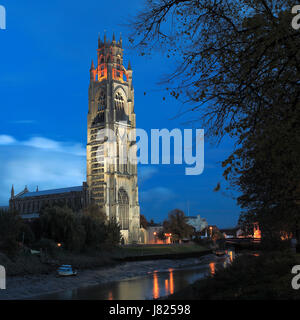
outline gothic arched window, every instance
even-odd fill
[[[106,105],[106,96],[104,92],[102,90],[101,92],[98,99],[98,111],[103,111],[105,109]]]
[[[129,228],[129,198],[126,192],[123,188],[120,188],[118,193],[119,207],[119,219],[120,225],[122,230],[128,230]]]
[[[129,119],[126,110],[126,106],[124,97],[120,92],[116,92],[115,95],[114,100],[116,112],[116,117],[118,121],[124,121],[128,122]]]
[[[120,92],[117,92],[115,96],[115,105],[117,109],[125,108],[124,107],[124,99],[122,95],[121,96]]]

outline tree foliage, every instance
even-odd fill
[[[94,219],[98,220],[103,223],[107,221],[107,217],[105,212],[103,208],[100,207],[96,204],[90,204],[88,207],[83,210],[84,215],[87,215]]]
[[[66,207],[54,207],[50,208],[46,208],[41,215],[41,220],[42,238],[51,239],[58,243],[62,243],[67,250],[76,251],[81,251],[85,249],[98,249],[105,243],[109,243],[114,245],[119,243],[121,237],[119,225],[114,221],[106,221],[101,211],[93,207],[92,209],[83,214],[75,213],[70,209]]]
[[[141,214],[140,217],[140,223],[142,228],[147,229],[147,228],[149,224],[145,216]]]
[[[162,47],[168,58],[174,55],[178,63],[176,70],[167,78],[170,93],[176,99],[180,98],[189,105],[185,112],[192,111],[192,120],[200,122],[211,136],[219,139],[226,134],[235,139],[236,147],[232,154],[223,162],[224,176],[241,194],[238,201],[244,211],[239,222],[246,226],[256,221],[260,223],[263,236],[280,237],[282,232],[295,231],[299,226],[300,136],[300,104],[299,100],[300,90],[300,32],[291,27],[292,16],[291,9],[295,4],[292,0],[243,0],[239,1],[215,0],[148,0],[145,8],[134,20],[135,31],[130,40],[139,47],[143,54],[156,47]]]
[[[16,212],[12,211],[10,211],[0,210],[0,250],[3,252],[7,253],[9,255],[13,255],[17,252],[19,247],[18,244],[18,239],[23,223],[21,219]]]
[[[115,218],[113,218],[109,220],[106,226],[106,243],[114,245],[120,244],[122,239],[121,230],[120,224],[119,224]]]
[[[169,213],[168,218],[168,219],[163,222],[163,226],[164,232],[173,234],[172,235],[172,239],[175,240],[181,240],[185,238],[190,238],[191,236],[194,232],[194,228],[187,223],[187,219],[189,219],[185,216],[184,212],[178,209],[174,209]]]

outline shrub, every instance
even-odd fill
[[[106,243],[114,245],[120,244],[122,239],[121,232],[121,228],[119,224],[115,218],[110,219],[105,227],[106,229]]]
[[[18,251],[19,247],[20,247],[17,240],[23,223],[19,216],[15,213],[17,212],[0,210],[0,250],[10,256],[14,256]]]
[[[37,250],[41,250],[45,252],[46,253],[53,255],[57,249],[57,243],[51,239],[43,238],[41,239],[33,245],[33,249]]]

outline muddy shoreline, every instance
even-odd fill
[[[210,259],[212,255],[203,256],[203,257],[172,260],[168,259],[160,260],[126,262],[110,267],[103,267],[98,269],[88,270],[83,270],[79,272],[78,276],[74,277],[64,278],[57,277],[55,273],[47,275],[34,275],[7,277],[6,290],[0,290],[0,300],[20,300],[29,299],[34,300],[41,296],[49,294],[82,287],[103,284],[116,281],[120,281],[131,278],[144,276],[147,273],[151,273],[155,270],[164,270],[170,268],[180,268],[186,266],[204,263],[206,259]]]

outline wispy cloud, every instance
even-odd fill
[[[7,135],[0,135],[0,145],[9,145],[22,146],[26,146],[34,148],[46,150],[72,154],[80,156],[85,156],[86,151],[82,144],[76,143],[65,142],[57,141],[50,139],[42,137],[34,137],[28,140],[22,141],[17,141],[14,137]]]
[[[16,143],[16,141],[12,136],[6,135],[0,135],[0,145],[8,145]]]
[[[151,166],[140,166],[138,170],[138,176],[139,182],[140,184],[150,179],[157,174],[158,174],[159,171],[157,167]]]
[[[38,184],[40,190],[47,189],[81,185],[85,178],[86,173],[85,150],[81,144],[66,142],[55,141],[47,138],[37,137],[24,141],[18,141],[13,137],[6,135],[0,135],[0,204],[7,205],[10,194],[11,185],[14,184],[16,192],[22,191],[27,184],[30,190],[34,190]]]

